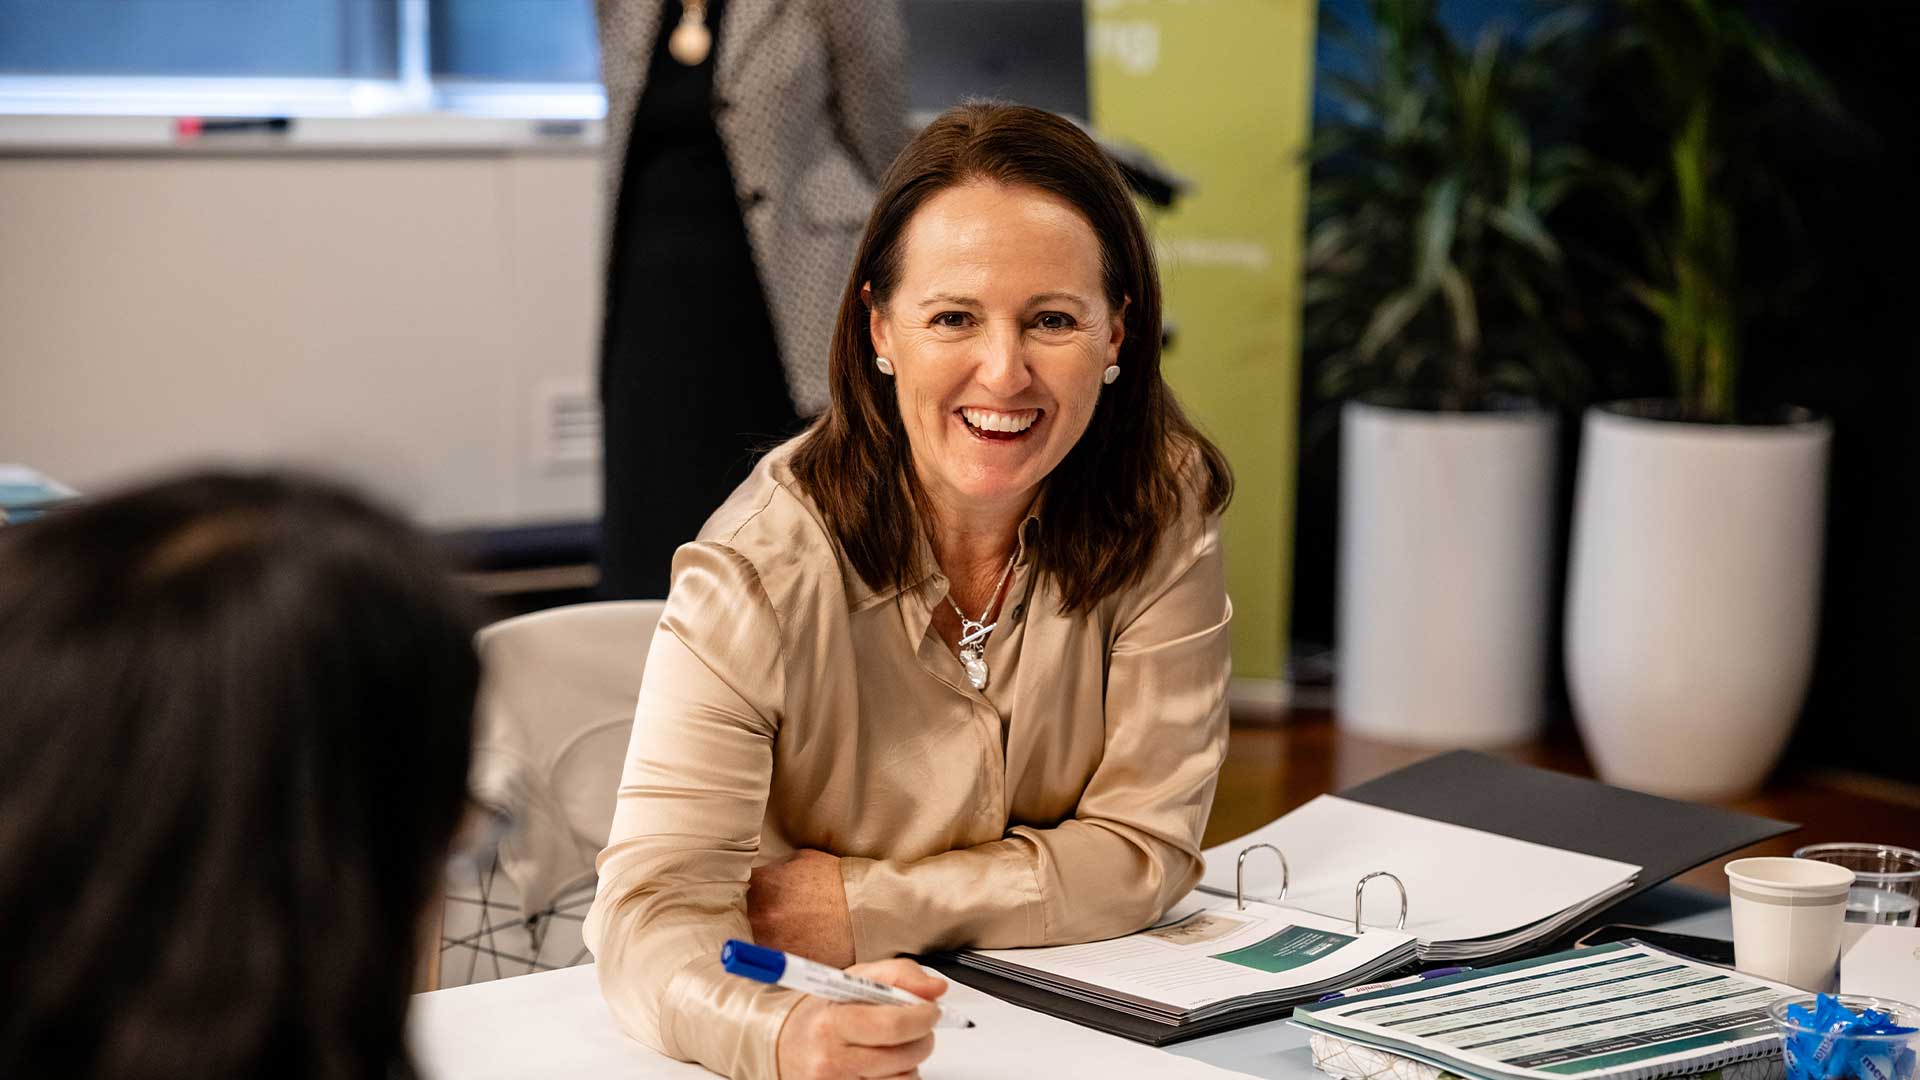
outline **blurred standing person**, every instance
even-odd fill
[[[606,159],[612,210],[600,386],[604,417],[602,594],[609,598],[665,597],[673,550],[694,539],[706,517],[747,474],[759,444],[782,440],[827,404],[826,368],[834,313],[875,188],[906,137],[903,21],[896,0],[597,0],[602,66],[608,102]]]

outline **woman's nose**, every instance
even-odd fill
[[[1025,353],[1024,338],[1017,326],[998,329],[986,337],[977,377],[981,385],[998,397],[1010,398],[1019,394],[1031,384],[1032,378]]]

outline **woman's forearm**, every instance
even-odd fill
[[[583,932],[597,960],[603,995],[625,1031],[645,1044],[676,1058],[695,1061],[735,1080],[771,1080],[776,1071],[774,1043],[797,995],[724,974],[717,957],[728,937],[751,937],[745,899],[766,806],[781,684],[779,652],[771,614],[750,564],[721,546],[692,543],[676,555],[674,590],[650,650],[607,846],[598,859],[599,887]]]
[[[782,1024],[801,995],[727,975],[717,961],[721,944],[730,937],[749,937],[740,897],[745,887],[731,882],[689,882],[629,846],[610,848],[605,859],[627,866],[625,870],[605,876],[583,931],[595,955],[602,994],[623,1030],[637,1040],[668,1056],[695,1062],[733,1080],[776,1080],[776,1044]]]
[[[1071,943],[1123,935],[1147,926],[1195,885],[1200,875],[1200,857],[1185,844],[1173,845],[1117,823],[1075,819],[1050,829],[1017,828],[1006,839],[913,861],[841,859],[858,960],[863,962],[906,953],[922,953],[954,947],[1022,947]]]

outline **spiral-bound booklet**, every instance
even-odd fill
[[[1741,1063],[1777,1061],[1781,1045],[1767,1008],[1795,989],[1668,953],[1635,940],[1570,951],[1297,1008],[1294,1023],[1345,1041],[1421,1061],[1472,1080],[1652,1080],[1696,1074]]]

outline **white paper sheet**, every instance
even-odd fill
[[[1920,928],[1847,923],[1844,929],[1841,964],[1840,988],[1843,993],[1876,996],[1920,1005]]]
[[[571,1080],[698,1080],[714,1075],[702,1068],[662,1057],[623,1036],[601,998],[592,965],[421,994],[414,998],[408,1036],[424,1076],[444,1080],[518,1080],[547,1077]],[[1159,1080],[1222,1080],[1245,1076],[1013,1006],[955,982],[945,998],[977,1024],[975,1029],[937,1031],[935,1055],[920,1070],[926,1080],[982,1080],[1024,1076],[1138,1077]]]
[[[1370,871],[1387,870],[1404,882],[1410,903],[1406,931],[1425,941],[1461,941],[1505,933],[1552,916],[1633,879],[1639,867],[1544,846],[1329,796],[1322,796],[1250,834],[1207,850],[1203,886],[1232,896],[1237,854],[1249,844],[1270,843],[1284,852],[1290,866],[1292,888],[1284,904],[1351,922],[1356,881]],[[1270,851],[1249,855],[1245,872],[1249,897],[1272,901],[1280,892],[1281,870]],[[1367,890],[1367,924],[1392,926],[1398,914],[1398,897],[1390,881],[1376,879]]]

